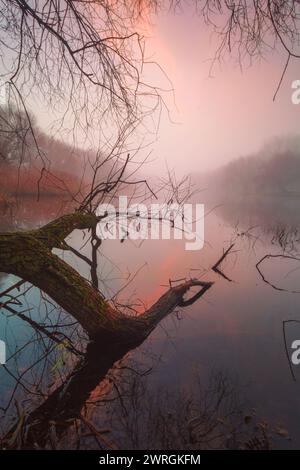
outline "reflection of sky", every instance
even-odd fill
[[[230,283],[209,272],[203,277],[207,280],[214,280],[215,284],[201,299],[192,306],[181,311],[181,322],[174,321],[174,316],[167,317],[150,338],[151,351],[157,354],[162,353],[162,360],[153,378],[157,387],[169,386],[176,389],[188,383],[195,369],[199,370],[204,383],[212,369],[226,371],[230,375],[238,377],[239,383],[244,387],[248,405],[257,408],[257,415],[275,425],[284,425],[294,438],[294,447],[299,445],[298,424],[300,416],[299,393],[299,383],[294,383],[291,377],[285,352],[282,331],[282,321],[291,318],[299,318],[299,296],[276,291],[262,282],[255,268],[255,263],[265,254],[270,251],[274,253],[277,250],[262,237],[262,242],[257,242],[253,251],[248,239],[240,240],[235,247],[236,253],[231,254],[222,266],[227,275],[234,280]],[[143,299],[150,305],[167,287],[169,279],[177,279],[187,275],[200,276],[204,269],[213,265],[221,254],[223,247],[227,247],[234,231],[230,226],[226,227],[221,218],[214,215],[206,217],[206,247],[198,252],[188,252],[184,250],[183,242],[178,241],[146,242],[138,249],[110,241],[111,245],[106,244],[105,253],[125,272],[128,267],[133,272],[147,261],[147,265],[134,280],[128,290]],[[280,284],[284,275],[280,266],[275,265],[270,269],[266,268],[266,274],[274,279]],[[291,328],[289,338],[295,339],[300,330]],[[299,283],[299,270],[290,281]],[[126,298],[125,291],[122,298]]]
[[[187,384],[196,368],[205,382],[212,369],[223,370],[229,374],[237,377],[241,386],[245,386],[245,392],[249,405],[257,408],[257,415],[275,424],[284,426],[294,438],[292,446],[299,447],[299,383],[292,382],[284,349],[282,330],[282,320],[297,319],[299,315],[299,296],[276,291],[262,282],[255,268],[255,263],[266,253],[276,251],[277,247],[266,242],[266,236],[261,236],[262,242],[257,242],[253,251],[248,239],[240,238],[235,250],[222,265],[225,273],[234,280],[230,283],[211,272],[203,274],[204,270],[210,268],[222,254],[223,248],[228,246],[234,233],[233,225],[227,225],[219,214],[212,213],[205,219],[205,248],[199,252],[184,251],[184,240],[146,241],[136,249],[131,242],[104,241],[102,248],[103,256],[99,261],[99,277],[115,292],[128,283],[128,273],[134,274],[140,267],[147,263],[128,286],[120,295],[119,301],[142,299],[148,306],[166,290],[170,279],[178,279],[189,275],[215,281],[214,286],[195,304],[181,311],[179,323],[172,314],[158,327],[144,346],[156,355],[162,355],[162,360],[153,375],[153,383],[158,389],[165,386],[177,388]],[[3,316],[1,320],[2,332],[8,324],[8,337],[11,351],[32,333],[31,328],[16,318],[10,318],[8,322]],[[13,381],[2,369],[0,373],[2,401],[7,400]],[[80,260],[76,262],[73,254],[65,254],[64,258],[88,278],[88,267]],[[266,265],[266,274],[281,283],[282,273],[281,266],[274,265],[270,271]],[[39,297],[34,288],[27,298],[26,307],[40,306]],[[68,242],[78,248],[84,244],[82,233],[76,230]],[[33,351],[29,349],[22,357],[21,366],[25,368]],[[299,328],[290,327],[289,340],[298,339]],[[12,277],[3,279],[2,290],[12,281]],[[294,281],[299,282],[299,269],[294,274]],[[33,310],[33,318],[37,318],[38,310]],[[81,252],[88,254],[86,246]]]
[[[34,360],[34,355],[35,347],[30,343],[34,330],[26,323],[21,319],[4,309],[0,309],[0,339],[6,342],[6,365],[10,371],[15,377],[23,373]],[[20,295],[19,299],[21,303],[20,306],[16,305],[11,305],[15,311],[23,313],[28,316],[37,321],[38,319],[42,323],[46,312],[40,299],[40,294],[38,289],[33,288],[27,293],[25,298]],[[16,383],[15,379],[4,370],[0,364],[0,406],[6,405],[10,397],[11,391]],[[1,283],[0,290],[3,291],[15,284],[19,280],[16,276],[8,275]],[[41,374],[44,366],[44,360],[36,365],[35,370],[36,377]],[[29,283],[21,287],[19,293],[16,289],[10,293],[16,295],[20,294],[29,288]],[[14,355],[18,348],[22,348],[28,341],[29,345],[17,356],[10,360]],[[50,344],[50,340],[44,338],[45,344]],[[7,301],[7,297],[0,299]],[[53,320],[56,316],[54,311]]]

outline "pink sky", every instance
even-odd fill
[[[300,61],[291,61],[276,101],[273,103],[273,97],[285,63],[284,53],[271,53],[266,59],[247,68],[242,71],[234,59],[229,57],[223,65],[216,64],[213,71],[213,78],[209,76],[211,61],[217,46],[216,38],[208,27],[196,16],[188,10],[177,14],[170,13],[153,17],[153,24],[146,23],[138,25],[146,38],[146,56],[148,60],[158,62],[172,82],[174,88],[176,103],[175,107],[172,93],[162,93],[168,105],[171,117],[176,124],[171,122],[166,111],[162,114],[157,137],[148,133],[147,138],[149,142],[155,141],[152,147],[151,161],[145,171],[160,174],[168,167],[180,174],[195,171],[204,171],[215,168],[233,159],[259,150],[272,137],[300,133],[300,105],[293,105],[291,101],[291,82],[300,78]],[[146,81],[165,88],[171,88],[162,71],[153,65],[144,66]],[[42,127],[47,128],[54,119],[47,110],[35,105],[38,120]]]
[[[295,61],[291,63],[275,103],[273,97],[285,63],[285,56],[279,53],[267,56],[267,61],[261,61],[241,71],[233,58],[220,66],[215,64],[213,78],[209,78],[210,62],[207,60],[213,57],[216,45],[215,38],[211,41],[211,31],[195,16],[187,12],[175,15],[168,14],[155,19],[155,25],[145,25],[145,35],[149,36],[146,49],[149,59],[159,63],[172,81],[175,92],[177,109],[172,102],[171,95],[165,94],[173,120],[180,124],[173,124],[168,120],[167,113],[163,114],[157,141],[152,155],[156,160],[151,167],[160,170],[166,163],[180,172],[186,172],[190,170],[204,171],[218,166],[234,158],[257,151],[265,142],[275,136],[298,133],[300,129],[300,106],[291,104],[291,84],[293,80],[300,79],[300,62]],[[156,84],[169,87],[163,75],[149,66],[147,78],[154,80]]]

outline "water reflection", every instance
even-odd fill
[[[60,342],[54,343],[42,333],[38,334],[16,316],[3,314],[1,321],[2,331],[10,345],[11,359],[0,372],[2,396],[4,446],[67,447],[172,448],[172,441],[179,448],[227,447],[299,447],[300,437],[298,426],[300,415],[299,382],[293,382],[285,353],[282,332],[282,320],[299,319],[299,295],[276,291],[261,280],[255,266],[266,253],[297,253],[300,222],[298,201],[289,200],[223,202],[210,201],[206,207],[219,206],[206,217],[205,248],[199,253],[185,251],[182,241],[147,241],[137,248],[133,242],[120,243],[112,241],[103,244],[97,271],[101,290],[117,304],[128,305],[134,298],[138,309],[144,309],[165,290],[170,280],[192,276],[217,281],[205,299],[166,319],[143,346],[122,359],[129,352],[123,348],[112,351],[104,344],[100,349],[89,343],[85,357],[71,353],[63,343],[64,335],[71,339],[74,347],[83,353],[87,345],[83,332],[69,317],[33,288],[23,286],[21,305],[13,307],[19,312],[27,308],[29,317],[51,327]],[[62,210],[61,201],[50,200],[40,203],[27,201],[16,212],[2,215],[1,230],[32,227],[54,218]],[[238,374],[248,406],[242,406],[235,392],[233,401],[236,407],[231,419],[224,425],[224,409],[214,414],[213,409],[216,399],[210,380],[214,369],[225,371],[217,377],[233,391],[229,376]],[[265,268],[265,274],[286,287],[299,284],[299,269],[279,263]],[[92,251],[82,232],[75,232],[67,242],[88,257]],[[73,253],[64,253],[64,258],[89,279],[90,267]],[[232,282],[210,269],[232,242],[234,246],[221,268]],[[211,403],[205,413],[205,401],[195,378],[195,368]],[[17,280],[11,276],[2,277],[1,291]],[[147,370],[148,360],[158,358],[147,377],[147,385],[142,370]],[[121,367],[131,369],[130,379],[119,372]],[[138,361],[139,367],[132,367],[132,361]],[[212,427],[214,432],[207,434],[207,427]],[[254,429],[258,423],[260,431],[255,434]],[[128,387],[137,393],[128,393]]]

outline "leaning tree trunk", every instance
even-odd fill
[[[59,434],[63,433],[73,420],[80,415],[80,411],[89,395],[117,360],[121,359],[127,352],[141,344],[161,320],[179,306],[183,307],[191,304],[200,297],[211,287],[212,283],[192,279],[173,287],[164,294],[147,310],[139,316],[134,317],[125,315],[113,308],[103,295],[73,268],[52,252],[52,248],[69,249],[64,240],[74,229],[94,229],[100,219],[93,215],[77,212],[61,217],[39,229],[25,232],[0,233],[0,271],[16,275],[38,287],[79,322],[91,339],[84,358],[80,361],[65,383],[59,387],[38,407],[27,416],[24,425],[26,437],[22,437],[22,448],[44,447],[47,443],[51,426],[55,423],[59,423]],[[18,423],[9,430],[3,443],[4,448],[13,448],[18,447],[19,426]],[[190,299],[184,300],[185,293],[193,286],[197,286],[201,289]]]
[[[169,289],[159,300],[142,315],[135,317],[124,315],[111,306],[104,298],[98,290],[94,287],[73,268],[52,252],[53,248],[66,248],[64,240],[73,230],[94,228],[99,220],[95,215],[76,212],[61,217],[39,229],[23,232],[0,233],[0,271],[10,274],[14,274],[38,287],[75,318],[88,334],[91,339],[105,340],[109,338],[132,343],[145,339],[161,320],[178,306],[184,306],[192,301],[184,301],[184,295],[192,286],[200,286],[200,291],[193,298],[193,302],[211,287],[212,283],[192,279]]]

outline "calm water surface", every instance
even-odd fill
[[[295,255],[300,251],[298,232],[300,228],[300,201],[294,200],[225,202],[220,206],[216,203],[208,203],[206,207],[208,214],[205,219],[205,246],[200,252],[185,251],[183,241],[145,241],[141,244],[130,242],[107,241],[103,243],[98,270],[101,290],[110,298],[118,292],[118,303],[134,303],[141,299],[147,307],[164,292],[169,285],[169,281],[192,276],[216,282],[213,287],[198,302],[176,314],[170,315],[138,350],[132,352],[130,360],[147,361],[151,356],[153,368],[148,381],[152,396],[159,395],[163,389],[176,391],[194,387],[195,371],[205,384],[213,371],[222,371],[239,383],[240,391],[248,409],[253,409],[260,418],[288,431],[289,438],[285,437],[274,443],[275,447],[300,448],[300,365],[293,369],[296,380],[292,377],[286,353],[283,332],[283,320],[300,320],[300,294],[276,290],[262,280],[256,268],[256,263],[265,255],[287,253]],[[292,260],[273,259],[266,261],[262,268],[266,278],[278,287],[288,290],[300,290],[300,263]],[[6,407],[16,380],[8,372],[25,371],[29,363],[34,360],[37,346],[29,344],[17,360],[13,357],[0,372],[1,407]],[[1,338],[7,341],[9,356],[32,335],[31,327],[14,316],[7,319],[7,312],[1,311]],[[13,223],[22,227],[35,226],[56,215],[59,208],[50,202],[38,211],[29,207]],[[46,318],[47,314],[39,293],[33,288],[22,300],[22,310],[27,309],[32,318]],[[231,282],[214,273],[210,269],[232,242],[236,243],[233,249],[221,267]],[[68,242],[85,254],[89,254],[89,249],[81,232],[74,232]],[[65,253],[61,255],[84,275],[89,277],[88,266],[72,254]],[[289,322],[286,326],[286,335],[288,348],[294,339],[300,339],[300,324]],[[12,276],[2,275],[0,282],[2,291],[17,279]],[[34,370],[36,374],[43,371],[44,364],[42,359]],[[2,229],[9,225],[7,215],[2,217]],[[60,313],[53,307],[53,319]],[[24,388],[19,392],[21,396],[27,392]],[[100,422],[104,414],[102,410],[98,418]]]

